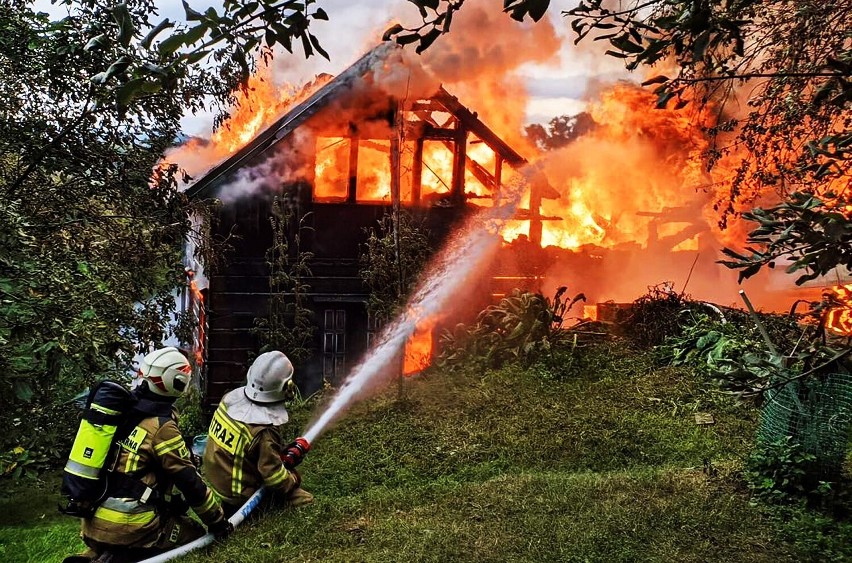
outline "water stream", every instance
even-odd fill
[[[350,373],[332,400],[310,425],[304,436],[311,444],[327,429],[328,425],[338,417],[353,403],[368,391],[389,380],[397,372],[395,363],[416,327],[425,320],[437,316],[449,309],[462,288],[482,267],[488,263],[500,245],[499,226],[514,215],[526,182],[524,178],[518,177],[510,184],[503,187],[500,200],[496,202],[494,207],[484,209],[470,219],[462,230],[457,233],[426,273],[426,277],[409,301],[402,314],[386,326],[376,344],[367,354],[363,361]]]

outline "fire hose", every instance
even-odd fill
[[[138,563],[164,563],[189,553],[195,550],[212,544],[215,540],[215,536],[208,532],[207,534],[191,542],[175,548],[171,550],[153,557],[144,560]],[[230,524],[235,528],[240,525],[249,514],[257,507],[265,493],[265,489],[261,486],[246,502],[229,520]]]
[[[140,563],[164,563],[203,547],[207,547],[215,541],[215,536],[210,532],[200,538],[166,552],[139,562]],[[280,458],[289,471],[293,469],[302,461],[304,456],[310,449],[310,444],[304,437],[300,437],[290,444]],[[258,505],[266,492],[264,486],[256,491],[236,513],[228,519],[235,530]]]

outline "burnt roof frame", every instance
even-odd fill
[[[187,188],[185,193],[189,198],[209,197],[220,180],[282,141],[339,95],[343,94],[354,81],[368,72],[374,67],[376,60],[386,58],[392,50],[400,47],[390,43],[383,43],[368,52],[352,65],[325,84],[257,135],[247,144],[205,173],[202,177]],[[517,168],[527,164],[527,160],[514,150],[456,98],[440,86],[437,92],[428,100],[438,103],[457,119],[462,127],[475,135],[489,146],[501,162]]]

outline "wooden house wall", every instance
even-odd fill
[[[282,196],[295,213],[291,226],[290,241],[295,233],[295,225],[303,223],[302,250],[314,254],[310,264],[312,275],[305,280],[310,289],[308,303],[316,330],[312,345],[314,352],[310,359],[297,367],[295,379],[303,393],[310,394],[321,386],[324,378],[333,382],[352,368],[366,350],[371,327],[366,310],[368,292],[359,275],[359,256],[368,237],[367,230],[376,226],[380,218],[391,210],[389,203],[355,202],[356,177],[350,177],[346,201],[325,204],[312,198],[316,131],[365,139],[387,135],[395,118],[392,103],[374,103],[373,117],[354,126],[339,122],[330,129],[329,125],[344,108],[333,105],[315,116],[272,150],[287,151],[289,167],[302,170],[301,177],[253,197],[241,199],[222,207],[213,235],[219,238],[230,237],[231,250],[219,271],[209,273],[209,281],[206,397],[208,407],[214,407],[226,391],[243,384],[249,362],[258,352],[261,344],[254,330],[255,319],[266,316],[270,292],[266,254],[272,242],[272,229],[269,219],[273,197]],[[407,207],[425,225],[433,248],[438,248],[459,220],[472,209],[464,203],[465,152],[466,130],[435,130],[425,127],[419,133],[441,137],[455,155],[450,197],[432,198],[428,205]],[[496,176],[499,182],[500,166],[498,157]]]

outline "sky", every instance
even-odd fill
[[[525,123],[546,123],[554,116],[566,114],[572,115],[583,111],[587,94],[593,93],[596,84],[631,78],[620,61],[602,55],[603,45],[586,41],[580,47],[574,46],[571,28],[560,13],[578,4],[576,0],[552,0],[548,15],[563,42],[558,56],[546,64],[528,64],[518,70],[530,96],[525,117]],[[379,42],[382,32],[396,22],[412,25],[420,20],[416,7],[406,0],[319,0],[317,5],[328,12],[329,21],[315,21],[310,27],[330,56],[330,62],[317,55],[306,60],[298,49],[293,55],[283,52],[275,60],[275,79],[292,84],[303,84],[319,73],[338,74]],[[183,132],[187,135],[209,136],[212,128],[213,113],[187,114],[182,121]],[[157,0],[159,19],[184,20],[184,10],[180,0]],[[37,0],[32,3],[36,9],[60,18],[64,13],[64,7],[51,4],[50,0]],[[209,5],[220,9],[221,3],[216,0],[189,0],[190,7],[203,12]],[[493,3],[495,11],[502,8],[502,0],[479,0],[483,3]]]

